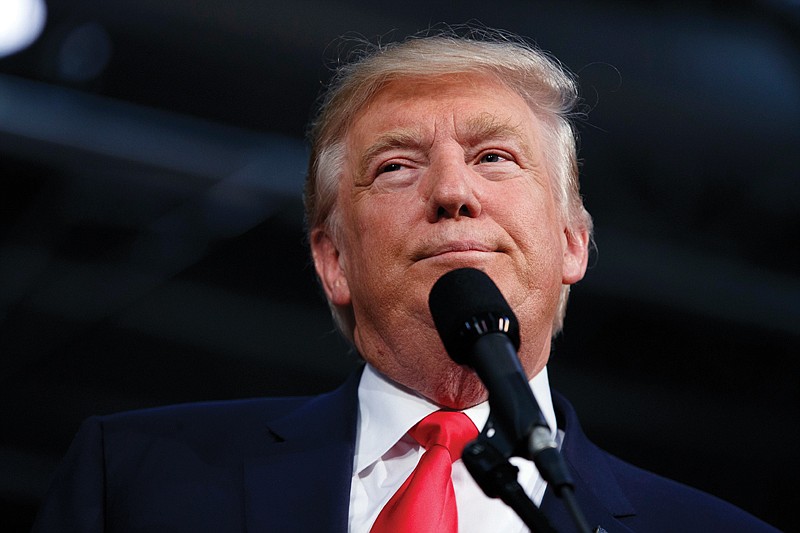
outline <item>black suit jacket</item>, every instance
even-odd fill
[[[346,532],[357,416],[358,372],[336,391],[314,397],[261,399],[180,405],[88,419],[80,429],[40,509],[33,532],[89,532]],[[597,448],[583,435],[572,407],[556,393],[553,397],[559,425],[566,432],[562,451],[575,477],[577,498],[591,526],[614,532],[754,532],[775,530],[742,511],[711,496],[631,466]],[[562,503],[547,489],[541,508],[558,531],[575,531]]]

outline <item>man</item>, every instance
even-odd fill
[[[465,437],[477,434],[488,418],[487,391],[472,370],[454,363],[445,352],[427,306],[432,285],[445,273],[464,266],[479,269],[493,279],[519,319],[522,342],[518,355],[544,416],[576,480],[575,496],[595,531],[771,531],[770,527],[718,499],[634,468],[602,452],[585,439],[569,404],[549,390],[546,367],[552,337],[561,329],[569,286],[585,275],[592,224],[579,196],[574,135],[568,118],[577,98],[574,81],[543,53],[505,37],[470,39],[438,34],[376,49],[338,70],[311,130],[312,151],[306,188],[306,210],[311,250],[319,278],[340,329],[363,357],[367,365],[336,391],[315,398],[270,399],[181,406],[90,419],[81,429],[40,512],[36,531],[370,531],[445,531],[504,531],[525,531],[522,521],[501,501],[484,496],[452,449],[443,487],[422,498],[436,509],[413,527],[403,513],[405,495],[434,453],[419,435],[433,412],[458,416]],[[521,485],[558,531],[574,531],[572,519],[529,461],[518,461]],[[429,490],[434,481],[427,481],[414,490]]]

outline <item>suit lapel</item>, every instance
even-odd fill
[[[249,532],[276,531],[347,531],[350,487],[352,473],[357,415],[357,390],[361,372],[355,373],[340,387],[330,393],[315,397],[288,414],[267,424],[273,440],[265,442],[263,453],[244,462],[245,499],[245,521]]]
[[[562,453],[571,470],[576,483],[575,496],[592,530],[604,530],[610,533],[632,531],[618,520],[623,517],[635,515],[635,510],[618,484],[603,452],[590,442],[583,433],[574,411],[569,403],[557,393],[553,393],[553,400],[559,427],[564,429],[565,437],[562,447]],[[561,502],[548,487],[541,508],[550,521],[557,529],[573,527],[573,521],[562,500]]]

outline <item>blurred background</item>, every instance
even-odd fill
[[[335,334],[307,256],[300,199],[307,150],[302,137],[315,100],[344,46],[335,40],[342,34],[392,40],[436,24],[474,21],[526,35],[579,75],[587,118],[580,123],[583,193],[596,222],[596,248],[586,279],[573,289],[565,332],[555,344],[550,381],[573,401],[590,438],[611,452],[635,464],[718,495],[787,531],[798,530],[798,361],[800,353],[800,210],[800,4],[795,0],[666,2],[652,1],[493,2],[266,0],[0,0],[0,105],[0,531],[27,531],[53,471],[82,419],[90,415],[187,401],[320,392],[337,386],[357,361]],[[29,38],[10,25],[16,14],[32,25]]]

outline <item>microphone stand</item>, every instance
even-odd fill
[[[527,495],[517,479],[519,469],[508,461],[513,447],[498,426],[496,428],[491,414],[488,422],[478,438],[468,444],[462,454],[462,459],[470,473],[486,495],[492,498],[499,498],[516,512],[526,526],[532,531],[538,533],[557,533],[545,516]]]
[[[508,457],[517,456],[534,460],[539,472],[565,504],[574,521],[579,533],[590,533],[590,528],[574,497],[574,483],[559,452],[555,443],[550,436],[549,429],[538,425],[533,426],[528,435],[521,439],[510,438],[503,424],[499,424],[495,414],[491,412],[487,423],[480,435],[466,446],[462,454],[462,459],[470,473],[486,495],[492,498],[499,498],[516,512],[525,525],[532,531],[538,533],[557,533],[546,517],[527,495],[517,479],[519,469],[510,463]]]
[[[514,443],[505,433],[501,426],[495,423],[494,417],[491,413],[486,425],[478,438],[467,444],[461,456],[465,466],[483,492],[491,498],[499,498],[515,512],[529,529],[538,533],[557,533],[545,515],[527,495],[517,479],[519,469],[507,459],[513,455],[519,457],[529,458],[531,454],[518,454],[513,451],[519,449],[520,443]],[[563,499],[579,533],[589,533],[590,529],[572,491],[574,485],[555,446],[548,446],[544,449],[539,449],[536,463],[540,473],[552,487],[558,497]],[[531,443],[542,436],[536,436],[538,425],[531,433],[525,446],[531,449]],[[557,471],[556,477],[543,474],[542,470]]]

